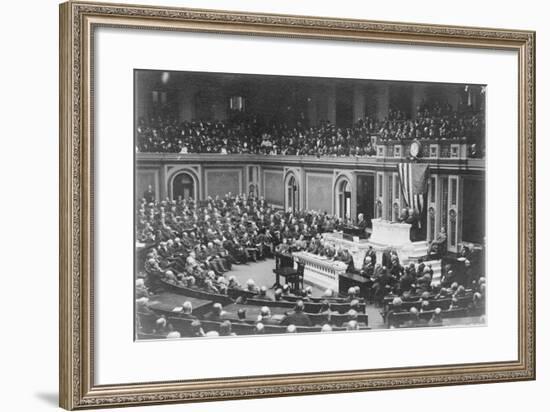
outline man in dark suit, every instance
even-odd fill
[[[311,322],[308,316],[304,312],[304,303],[302,300],[298,300],[295,305],[294,310],[286,315],[281,322],[282,325],[309,326],[311,326]]]
[[[361,230],[362,234],[366,234],[367,230],[368,224],[367,220],[364,218],[364,214],[362,213],[358,214],[357,227]]]
[[[143,196],[145,199],[147,203],[153,203],[155,200],[155,193],[153,190],[151,185],[149,185],[147,189],[144,193]]]
[[[370,261],[374,267],[375,263],[376,265],[376,253],[371,245],[369,247],[366,253],[365,258],[369,256],[371,260]]]
[[[411,241],[415,241],[418,237],[419,233],[419,218],[417,213],[415,209],[411,207],[408,211],[408,216],[405,222],[411,225],[410,233],[410,237]]]
[[[415,278],[414,277],[410,271],[405,271],[405,274],[400,278],[399,283],[399,287],[400,293],[407,291],[411,288],[411,285],[415,282]]]

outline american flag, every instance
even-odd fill
[[[424,193],[426,192],[428,173],[428,164],[412,163],[398,163],[398,172],[401,190],[402,192],[404,201],[407,207],[416,209],[416,210],[420,215],[422,213],[424,205]]]

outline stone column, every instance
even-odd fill
[[[136,114],[135,119],[136,123],[142,116],[145,120],[150,116],[151,112],[152,100],[152,86],[151,82],[147,80],[144,74],[137,72],[135,80],[135,89],[136,97],[135,102],[136,108],[135,106]]]
[[[361,119],[363,119],[365,115],[365,100],[366,102],[365,93],[365,89],[363,85],[357,85],[353,90],[353,122],[355,123]]]
[[[177,100],[178,98],[178,116],[180,121],[190,121],[194,119],[195,115],[195,98],[196,88],[191,85],[186,85],[184,88],[179,90]]]
[[[335,85],[330,85],[327,89],[326,97],[327,111],[327,119],[331,124],[335,124],[336,122],[336,89]]]
[[[376,115],[378,120],[382,120],[387,117],[389,112],[390,98],[390,92],[389,85],[385,83],[381,83],[376,85]]]
[[[415,83],[412,87],[412,94],[410,110],[411,119],[415,119],[417,116],[417,109],[422,103],[426,97],[426,85],[421,83]]]
[[[307,99],[307,118],[309,126],[313,127],[317,126],[319,122],[318,117],[317,107],[318,103],[318,93],[315,87],[311,87],[310,90],[309,95]]]
[[[226,120],[227,116],[227,103],[223,95],[219,95],[214,99],[213,108],[213,112],[214,120],[218,121],[222,121]]]

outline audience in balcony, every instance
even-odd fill
[[[470,157],[483,157],[484,143],[484,116],[482,112],[454,111],[449,104],[425,103],[417,107],[416,114],[413,119],[403,111],[390,107],[388,115],[385,119],[376,119],[367,115],[348,128],[338,127],[326,120],[314,127],[309,127],[299,121],[293,126],[286,123],[266,123],[252,117],[221,121],[197,121],[180,122],[172,116],[160,116],[147,119],[140,118],[137,127],[137,151],[145,152],[241,154],[289,155],[310,156],[375,156],[377,143],[394,140],[432,139],[436,140],[447,139],[457,140],[468,144]]]

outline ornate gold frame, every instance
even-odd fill
[[[75,1],[60,5],[60,337],[60,406],[67,409],[78,409],[107,406],[121,406],[344,392],[399,388],[522,380],[535,379],[535,32],[524,31],[294,16],[111,4],[98,4]],[[94,385],[93,352],[93,229],[93,132],[91,94],[91,47],[94,27],[100,26],[247,34],[251,35],[346,40],[511,50],[518,53],[519,91],[519,154],[519,270],[518,358],[514,361],[504,362],[318,373],[101,386]]]

